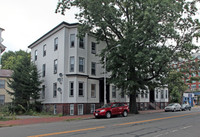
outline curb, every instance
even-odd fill
[[[94,118],[95,117],[91,114],[92,115],[88,115],[74,116],[70,116],[54,117],[38,118],[33,118],[21,119],[5,121],[0,121],[0,128],[3,127],[9,127],[23,125],[37,124],[42,123],[50,123],[64,121],[68,121],[81,120],[85,120]],[[162,110],[149,110],[139,111],[139,114],[143,115],[144,114],[157,113],[164,112],[163,108]]]

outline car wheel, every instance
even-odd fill
[[[177,110],[174,108],[173,112],[175,112]]]
[[[127,117],[128,116],[128,112],[125,110],[122,114],[123,117]]]
[[[111,113],[109,112],[106,113],[106,118],[111,118]]]

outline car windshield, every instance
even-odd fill
[[[175,104],[173,103],[172,103],[167,106],[173,106]]]
[[[106,104],[101,107],[103,108],[107,108],[111,106],[110,102],[109,104]]]
[[[183,107],[187,105],[186,104],[182,104]]]

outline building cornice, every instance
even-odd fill
[[[65,27],[68,28],[74,28],[78,27],[79,23],[70,23],[72,24],[63,21],[63,22],[58,25],[45,34],[34,42],[27,47],[31,49],[36,46],[43,41],[55,33],[61,29]]]

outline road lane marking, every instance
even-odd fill
[[[180,129],[186,129],[192,127],[191,125],[189,126],[187,126]]]
[[[158,137],[170,134],[171,133],[177,132],[181,130],[182,130],[192,127],[192,125],[184,127],[183,127],[179,129],[177,129],[170,131],[167,132],[162,134],[159,134],[153,137]]]
[[[92,130],[106,128],[103,126],[99,127],[90,128],[82,129],[68,131],[58,132],[43,134],[38,135],[28,136],[29,137],[42,137],[56,135],[62,134],[73,133],[77,132],[86,131]]]
[[[162,134],[158,134],[160,135],[156,135],[155,137],[159,137],[164,135]]]
[[[177,132],[179,130],[173,130],[170,132]]]
[[[156,121],[161,120],[174,118],[188,116],[188,115],[192,115],[199,114],[200,112],[195,113],[197,112],[188,114],[174,116],[159,118],[146,120],[140,121],[131,122],[119,124],[113,125],[116,126],[121,126],[125,125],[136,124],[148,122]]]
[[[199,114],[200,112],[197,112],[188,114],[173,116],[160,118],[152,119],[140,121],[130,122],[128,123],[116,124],[112,126],[120,126],[134,124],[149,122],[161,120],[173,118],[182,117],[186,116],[191,115]],[[68,131],[58,132],[44,134],[29,136],[27,137],[42,137],[56,135],[63,134],[72,133],[84,131],[99,129],[101,129],[105,128],[105,126],[102,126],[98,127],[91,128],[81,129]]]
[[[165,135],[169,134],[169,132],[166,132]]]

